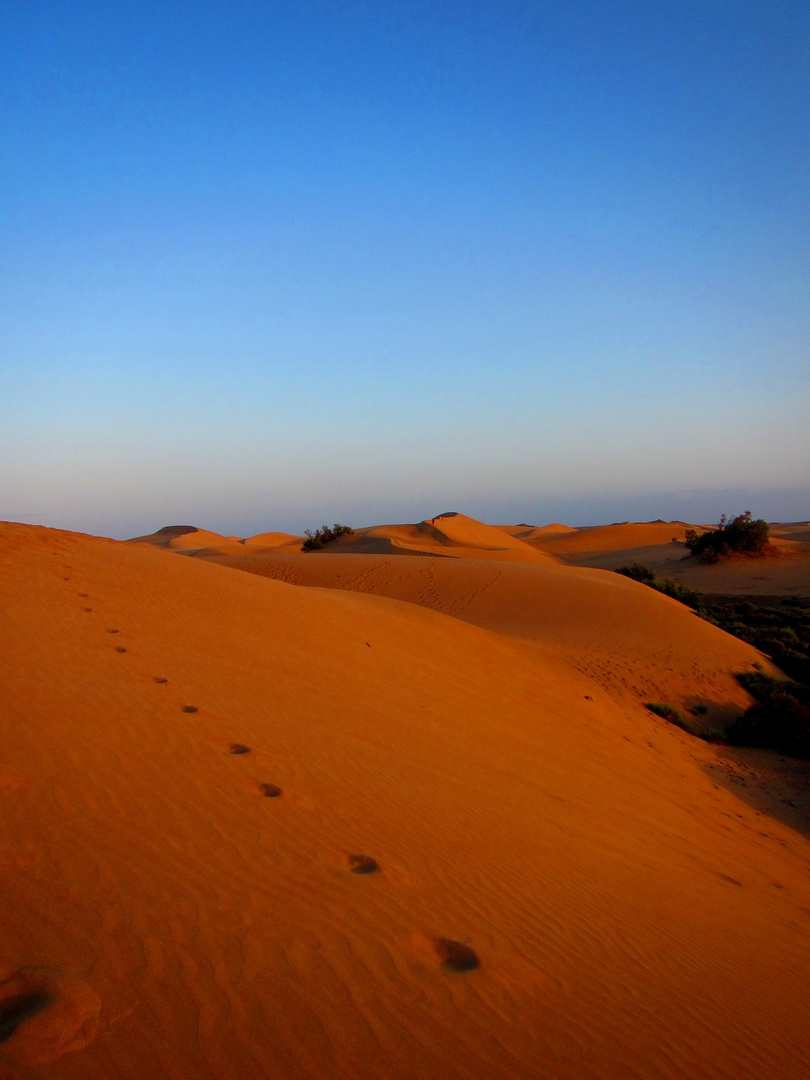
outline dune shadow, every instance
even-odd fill
[[[713,783],[731,792],[759,814],[773,819],[810,839],[810,761],[791,757],[776,751],[753,748],[734,747],[717,743],[715,760],[702,764],[703,771]]]

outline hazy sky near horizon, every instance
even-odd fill
[[[588,523],[634,517],[712,519],[745,508],[772,519],[810,518],[810,7],[805,0],[289,0],[179,3],[174,0],[6,0],[0,14],[0,517],[123,536],[181,522],[235,533],[417,519],[454,508],[487,520]]]

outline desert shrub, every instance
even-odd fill
[[[729,726],[726,732],[726,740],[733,745],[754,746],[773,749],[802,758],[810,758],[810,689],[796,682],[772,677],[761,670],[739,674],[737,678],[757,702]]]
[[[768,601],[739,600],[727,597],[702,595],[699,614],[708,621],[766,653],[791,679],[810,684],[810,608],[805,598],[772,598]]]
[[[622,575],[644,584],[650,585],[655,579],[655,575],[653,571],[644,564],[639,562],[635,563],[617,568],[615,572]]]
[[[650,587],[690,607],[695,608],[700,606],[701,598],[701,594],[680,582],[667,578],[655,578]]]
[[[800,651],[796,649],[787,647],[781,647],[772,654],[773,658],[780,668],[792,677],[805,683],[810,683],[810,656],[807,651]]]
[[[665,703],[647,703],[646,707],[655,714],[710,742],[725,741],[733,744],[770,748],[799,757],[810,758],[810,601],[806,598],[770,598],[768,603],[753,597],[742,600],[725,596],[701,594],[687,589],[691,596],[684,602],[695,608],[700,617],[766,653],[791,678],[775,679],[761,669],[738,676],[739,680],[757,701],[723,733],[716,730],[693,733],[677,709]],[[663,582],[641,563],[617,571],[657,589]],[[689,711],[696,716],[706,714],[705,706],[695,705]]]
[[[353,535],[354,531],[351,527],[335,523],[331,528],[326,525],[312,533],[309,529],[305,531],[305,539],[301,548],[302,552],[308,552],[321,549],[327,544],[337,539],[343,535]]]
[[[686,530],[685,543],[691,557],[695,557],[706,563],[714,563],[723,555],[738,552],[752,554],[761,553],[769,541],[769,527],[767,522],[762,519],[753,519],[750,510],[729,520],[724,515],[721,517],[718,528],[700,534],[694,529]]]
[[[636,562],[635,563],[617,568],[615,572],[646,585],[693,608],[700,606],[701,594],[681,583],[668,578],[658,578],[651,569],[642,563]]]
[[[691,729],[681,713],[676,707],[666,703],[658,703],[648,702],[644,704],[647,709],[656,715],[692,734]]]
[[[691,706],[689,710],[692,714],[697,715],[706,715],[708,712],[708,707],[704,704],[696,704]]]
[[[697,732],[697,737],[706,742],[712,743],[725,742],[727,741],[725,734],[721,729],[709,729],[708,730]]]

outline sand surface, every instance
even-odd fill
[[[798,1080],[810,1074],[810,843],[805,809],[761,790],[759,756],[719,751],[661,722],[643,708],[636,677],[664,693],[709,700],[717,710],[745,704],[730,674],[759,655],[661,595],[598,570],[574,568],[501,528],[452,519],[423,526],[381,527],[353,540],[421,552],[421,557],[343,552],[301,555],[206,533],[132,545],[30,526],[0,525],[3,714],[0,987],[0,1076],[68,1080],[365,1078]],[[807,774],[774,760],[798,788]]]

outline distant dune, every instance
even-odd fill
[[[806,769],[773,756],[718,748],[694,739],[643,709],[646,695],[707,703],[718,716],[748,701],[731,675],[762,657],[661,594],[600,569],[575,567],[544,546],[597,532],[487,526],[459,514],[407,525],[366,528],[321,553],[300,554],[300,538],[265,532],[246,541],[179,525],[127,544],[32,526],[0,524],[3,709],[0,994],[0,1077],[69,1080],[389,1080],[802,1080],[809,1075],[810,811]],[[656,550],[672,525],[607,526]],[[603,530],[594,549],[570,547],[568,555],[620,550]],[[803,565],[803,548],[774,561]],[[805,544],[799,527],[781,538]]]
[[[542,554],[498,527],[487,525],[457,512],[446,512],[413,525],[405,524],[381,526],[359,529],[352,535],[344,536],[324,549],[327,553],[388,554],[427,554],[462,558],[484,554],[489,559],[499,561],[522,561],[535,563],[549,560]]]
[[[676,522],[628,523],[579,529],[562,536],[551,535],[527,540],[540,550],[568,564],[607,569],[638,561],[647,565],[661,576],[667,576],[704,592],[752,595],[810,595],[810,529],[806,523],[776,524],[771,527],[771,545],[776,552],[789,558],[752,558],[743,556],[726,560],[714,566],[705,566],[688,558],[683,542],[686,530],[692,527],[707,528]]]
[[[176,525],[164,527],[152,534],[135,538],[128,542],[150,544],[154,546],[184,551],[199,550],[216,546],[225,546],[239,542],[238,538],[232,537],[225,537],[220,534],[193,526]]]
[[[403,559],[386,555],[332,554],[327,557],[255,555],[210,556],[219,564],[292,583],[373,594],[405,600],[497,632],[542,646],[544,655],[551,651],[596,681],[617,700],[633,701],[666,700],[684,709],[699,702],[709,708],[708,727],[717,726],[747,706],[749,699],[732,675],[765,660],[756,650],[700,619],[685,606],[619,575],[546,563],[495,562],[483,559]]]

